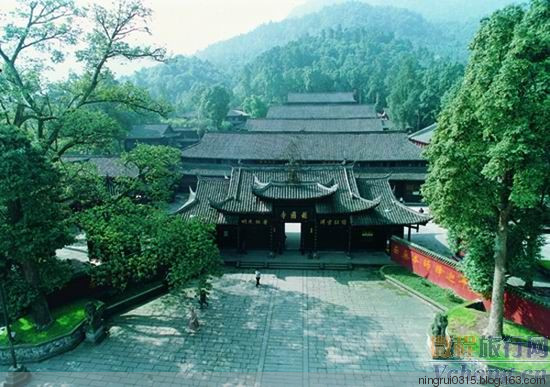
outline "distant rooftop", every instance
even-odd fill
[[[270,107],[267,114],[267,118],[272,119],[350,119],[373,118],[378,118],[374,105],[352,104],[286,104],[288,105],[274,106]]]
[[[437,123],[435,123],[431,125],[409,135],[409,139],[414,142],[426,145],[430,144],[432,138],[436,128],[437,128]]]
[[[287,97],[287,104],[328,104],[351,103],[356,103],[355,97],[353,92],[328,92],[324,93],[289,93]]]
[[[389,120],[378,119],[374,118],[360,118],[358,119],[322,119],[324,120],[314,119],[249,119],[244,128],[249,131],[266,132],[354,132],[377,131],[392,130],[393,126]]]
[[[170,124],[151,124],[149,125],[139,125],[133,126],[127,136],[128,139],[144,139],[163,138],[169,136],[172,132]]]
[[[248,117],[249,115],[245,112],[241,110],[237,109],[231,109],[227,114],[226,118],[227,117]]]
[[[124,176],[127,177],[138,177],[138,170],[136,166],[124,164],[120,157],[116,156],[83,155],[78,155],[76,156],[64,156],[61,160],[68,162],[86,162],[96,166],[99,176],[118,177]]]

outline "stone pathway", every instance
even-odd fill
[[[426,333],[435,312],[432,307],[398,290],[380,279],[375,271],[366,269],[343,272],[275,270],[263,273],[261,288],[255,288],[252,272],[230,271],[216,281],[209,308],[198,312],[202,325],[197,333],[187,331],[186,313],[189,300],[175,295],[167,295],[118,317],[112,323],[110,337],[98,346],[83,343],[73,351],[43,362],[27,365],[32,372],[34,385],[181,385],[206,386],[233,385],[290,386],[317,386],[372,385],[389,386],[417,384],[419,376],[434,375],[426,350]]]

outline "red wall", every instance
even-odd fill
[[[446,264],[422,251],[406,244],[391,239],[391,254],[392,260],[408,268],[416,274],[427,279],[431,282],[445,288],[453,290],[456,294],[465,299],[470,300],[476,300],[482,297],[470,289],[467,280],[464,275],[450,265]]]
[[[515,292],[507,289],[504,294],[505,313],[504,314],[506,319],[513,321],[543,335],[550,338],[550,309],[544,306],[524,298]],[[484,300],[485,309],[489,310],[491,306],[491,300]]]
[[[467,300],[473,300],[482,299],[482,296],[474,292],[469,288],[467,280],[462,273],[449,264],[443,262],[426,252],[392,238],[390,247],[392,260],[408,268],[416,274],[444,288],[452,289],[458,295]],[[544,306],[522,297],[514,291],[506,290],[504,295],[505,305],[505,318],[520,324],[545,336],[550,338],[550,309]],[[490,300],[483,300],[486,309],[490,310]]]

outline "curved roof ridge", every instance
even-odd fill
[[[402,203],[398,200],[392,194],[392,203],[415,215],[424,218],[427,223],[429,221],[434,218],[430,215],[426,214],[422,214],[410,208]],[[389,186],[389,182],[385,182],[388,184]]]
[[[393,174],[393,172],[389,172],[382,176],[373,176],[363,177],[359,177],[356,179],[367,180],[389,180],[389,179]]]
[[[354,192],[351,188],[350,180],[356,182],[356,178],[353,171],[352,167],[343,166],[346,175],[346,179],[352,199],[357,199],[365,203],[369,204],[369,207],[363,210],[372,209],[380,204],[382,198],[380,196],[371,200],[372,199],[367,199],[361,196],[359,191],[356,185],[355,186],[358,192]],[[352,175],[350,177],[348,173]]]
[[[253,174],[253,178],[254,180],[253,185],[253,189],[255,190],[259,190],[263,191],[270,187],[272,185],[272,181],[265,183],[261,181],[260,181],[256,174]]]
[[[215,201],[211,199],[209,199],[209,204],[214,208],[220,211],[223,211],[223,208],[225,204],[236,199],[229,197],[228,197],[220,201]]]
[[[316,183],[319,188],[327,190],[334,190],[335,193],[339,186],[338,183],[334,183],[334,179],[331,179],[327,184],[323,184],[318,182]],[[330,187],[329,185],[330,183]]]
[[[198,203],[198,199],[196,195],[196,194],[198,190],[198,184],[200,184],[200,180],[197,184],[197,190],[193,191],[191,187],[189,187],[189,191],[190,191],[188,200],[179,208],[176,210],[175,214],[179,214],[181,212],[190,208],[194,205]]]

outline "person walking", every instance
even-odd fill
[[[201,289],[199,295],[199,304],[201,309],[203,309],[206,304],[206,307],[210,306],[209,305],[207,299],[207,293],[205,289]]]
[[[200,324],[198,320],[198,317],[193,307],[191,307],[190,310],[189,315],[188,328],[193,332],[199,329]]]
[[[256,287],[259,287],[260,285],[261,274],[257,269],[255,272],[256,283]]]

